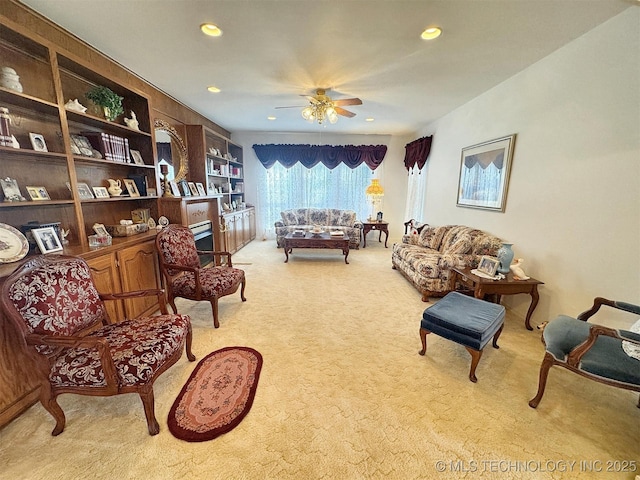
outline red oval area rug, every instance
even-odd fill
[[[177,397],[168,415],[168,428],[175,437],[190,442],[198,442],[210,440],[235,428],[246,415],[252,406],[262,365],[262,355],[255,350],[247,347],[226,347],[210,354],[200,361]]]

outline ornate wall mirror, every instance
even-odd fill
[[[188,160],[187,147],[175,128],[165,121],[157,118],[154,122],[156,145],[158,156],[158,169],[163,164],[168,164],[169,168],[168,180],[174,180],[178,182],[186,179],[188,171]]]

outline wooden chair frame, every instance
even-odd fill
[[[26,347],[49,346],[58,351],[63,348],[81,348],[96,349],[99,353],[101,366],[104,373],[106,385],[101,387],[71,386],[53,387],[48,379],[51,368],[51,356],[38,353],[34,348],[27,348],[35,367],[40,373],[41,380],[39,398],[42,405],[52,416],[57,421],[51,435],[57,436],[64,430],[66,423],[65,415],[57,400],[58,394],[71,393],[90,396],[109,396],[130,393],[138,393],[142,402],[150,436],[159,433],[159,424],[155,416],[153,384],[158,377],[181,358],[184,347],[189,361],[196,361],[192,351],[192,330],[190,322],[185,341],[144,384],[131,386],[119,385],[118,374],[106,339],[86,336],[97,328],[98,322],[74,335],[45,335],[31,333],[21,316],[8,298],[8,290],[11,284],[11,278],[41,265],[46,258],[42,256],[24,262],[5,282],[0,300],[4,312],[17,328]],[[164,289],[154,289],[110,294],[98,294],[101,301],[113,301],[139,298],[147,296],[157,296],[161,314],[168,314],[165,298]],[[110,320],[105,309],[101,323],[104,326],[115,323]],[[59,256],[57,260],[62,261],[71,257]]]
[[[530,407],[536,408],[540,402],[544,393],[550,368],[555,365],[560,366],[586,378],[605,384],[633,391],[640,392],[640,385],[634,385],[593,375],[580,369],[581,359],[592,347],[600,335],[608,336],[640,345],[640,341],[630,338],[621,336],[617,330],[597,324],[592,324],[590,329],[588,338],[582,343],[576,346],[568,355],[566,361],[558,361],[549,351],[545,353],[540,369],[538,390],[536,396],[528,402]],[[602,305],[629,312],[638,313],[627,304],[606,299],[601,297],[596,297],[592,307],[579,315],[576,319],[587,322],[590,317],[596,314]],[[637,405],[640,409],[640,396]]]

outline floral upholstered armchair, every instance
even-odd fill
[[[245,285],[245,271],[233,267],[230,252],[197,251],[193,232],[190,228],[180,225],[171,224],[161,230],[156,237],[156,245],[159,255],[161,271],[166,281],[168,297],[168,302],[176,314],[175,298],[180,297],[197,301],[209,301],[212,309],[214,328],[219,328],[218,309],[218,299],[224,296],[234,294],[241,286],[240,295],[242,302],[247,301],[244,295]],[[213,266],[201,267],[199,259],[200,255],[208,255],[213,257]]]
[[[108,396],[127,393],[138,393],[143,403],[149,434],[154,435],[160,431],[154,412],[153,383],[157,377],[179,360],[185,347],[190,362],[196,360],[191,351],[192,331],[189,316],[167,314],[163,290],[154,290],[115,294],[99,294],[94,285],[89,267],[83,259],[74,257],[40,255],[23,263],[5,281],[0,299],[4,312],[17,329],[41,378],[40,391],[40,403],[57,420],[52,435],[59,435],[65,428],[65,415],[57,401],[57,396],[63,393],[97,396]],[[102,301],[141,297],[145,295],[156,295],[160,304],[161,315],[126,320],[111,324]]]
[[[309,231],[316,225],[324,226],[327,231],[338,230],[344,231],[349,238],[349,247],[355,249],[359,249],[363,225],[356,217],[356,212],[351,210],[310,208],[301,208],[295,209],[285,210],[281,212],[281,219],[275,222],[276,239],[278,248],[282,248],[284,238],[287,234],[299,230]]]

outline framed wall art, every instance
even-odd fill
[[[514,134],[461,149],[462,150],[457,199],[457,206],[483,209],[504,212],[515,140],[516,135]]]
[[[45,227],[43,228],[32,229],[31,232],[41,253],[46,254],[64,250],[58,237],[54,227]]]

